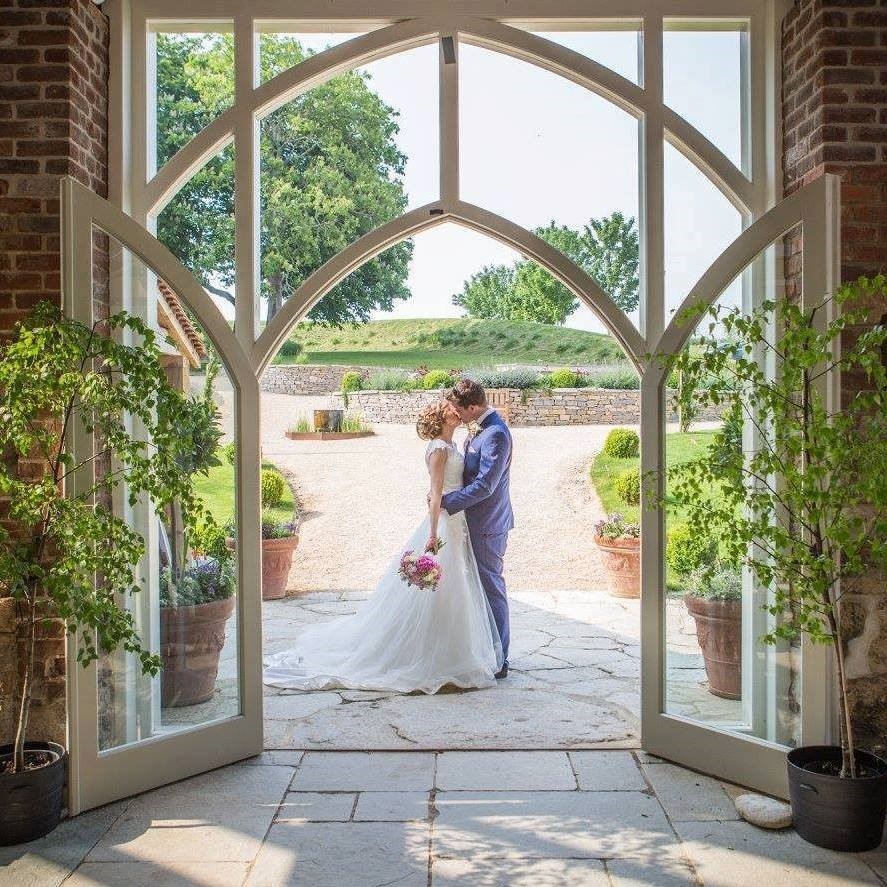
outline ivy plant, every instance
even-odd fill
[[[69,634],[77,635],[77,661],[86,666],[104,652],[121,648],[137,656],[144,674],[157,674],[162,660],[144,647],[125,599],[142,590],[134,570],[145,553],[145,539],[112,510],[115,491],[122,492],[132,506],[145,496],[157,510],[175,502],[186,528],[213,523],[194,491],[193,476],[218,463],[214,455],[220,435],[215,409],[206,396],[188,397],[168,384],[154,332],[140,319],[124,312],[91,326],[64,317],[56,306],[41,302],[0,349],[0,494],[8,503],[9,523],[0,528],[0,579],[3,593],[16,599],[24,661],[18,695],[13,772],[25,768],[24,748],[34,685],[36,643],[40,622],[61,618]],[[80,430],[93,438],[88,452],[75,452],[70,443]]]
[[[662,360],[679,375],[678,401],[691,412],[699,406],[720,409],[726,421],[706,454],[668,470],[666,504],[683,508],[691,531],[701,538],[718,539],[721,554],[729,563],[746,565],[760,585],[770,591],[768,607],[775,628],[763,639],[768,644],[806,634],[813,642],[830,644],[836,664],[843,754],[842,776],[857,777],[854,737],[845,668],[846,624],[841,617],[842,602],[870,568],[887,569],[887,327],[871,323],[869,305],[887,295],[887,278],[880,276],[848,283],[812,307],[788,301],[766,302],[748,315],[734,307],[716,306],[696,312],[707,335],[677,355]],[[864,380],[860,391],[834,404],[827,395],[826,383],[836,371]],[[755,428],[758,445],[745,452],[736,435],[742,423]],[[763,355],[773,358],[775,373],[765,372]]]

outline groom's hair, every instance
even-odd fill
[[[473,380],[466,378],[457,381],[447,396],[450,401],[463,408],[466,408],[473,405],[481,406],[485,406],[487,402],[486,395],[483,387]]]

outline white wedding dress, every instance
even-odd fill
[[[464,512],[451,516],[441,512],[437,534],[445,544],[437,556],[444,572],[436,590],[426,591],[407,586],[397,573],[403,551],[411,549],[421,554],[431,532],[427,515],[402,550],[397,553],[374,591],[355,614],[308,626],[291,649],[266,657],[263,682],[272,686],[306,690],[336,688],[435,693],[447,684],[467,689],[493,686],[503,658],[495,623],[478,574]],[[438,439],[428,443],[425,463],[436,449],[448,450],[444,473],[444,493],[462,487],[463,457],[455,445]]]

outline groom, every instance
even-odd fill
[[[466,442],[464,458],[463,487],[459,490],[444,494],[441,501],[443,509],[451,515],[465,510],[469,533],[482,584],[490,605],[501,641],[504,663],[496,678],[506,678],[508,673],[509,611],[503,569],[508,533],[514,525],[509,489],[512,442],[511,433],[501,416],[487,405],[485,392],[479,384],[469,379],[461,379],[446,397],[454,406],[463,422],[477,424],[481,430]]]

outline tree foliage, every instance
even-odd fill
[[[69,633],[77,632],[79,662],[89,664],[102,652],[122,648],[137,656],[145,673],[157,673],[161,660],[143,647],[131,613],[118,605],[118,599],[141,591],[133,571],[145,552],[144,538],[114,513],[108,504],[115,490],[122,489],[132,506],[146,495],[157,509],[176,502],[187,528],[212,525],[212,518],[194,492],[193,476],[218,463],[214,455],[221,434],[214,407],[203,397],[186,397],[168,384],[152,331],[139,319],[123,313],[110,317],[105,330],[63,318],[56,307],[42,302],[0,353],[0,450],[6,457],[0,464],[0,494],[9,502],[9,520],[31,531],[22,535],[0,526],[0,571],[4,593],[19,602],[25,659],[18,703],[14,769],[21,770],[35,667],[35,647],[39,622],[50,617],[62,619]],[[71,439],[80,433],[95,434],[96,445],[85,454],[72,452]],[[126,329],[142,342],[136,346],[119,344],[113,336]],[[20,464],[40,466],[42,461],[49,467],[38,477],[19,471]],[[128,417],[143,428],[144,436],[134,437]]]
[[[261,124],[261,293],[267,301],[269,319],[309,274],[368,231],[404,212],[407,202],[402,180],[406,159],[395,143],[397,111],[386,105],[371,89],[369,75],[351,70],[319,85],[268,115]],[[231,103],[233,92],[233,39],[231,35],[196,36],[158,35],[158,158],[163,163]],[[229,147],[200,170],[168,206],[158,220],[158,237],[218,296],[234,301],[230,289],[234,282],[234,150]],[[390,310],[395,302],[411,296],[405,284],[413,245],[405,242],[393,246],[352,273],[324,297],[308,314],[312,319],[333,324],[366,321],[373,310]],[[297,40],[285,35],[263,40],[261,59],[262,77],[267,80],[307,57]]]
[[[524,320],[561,325],[580,305],[573,293],[546,270],[531,260],[523,259],[510,266],[504,265],[487,266],[465,282],[462,292],[453,296],[453,303],[465,309],[469,315],[487,319]],[[570,259],[592,276],[618,307],[627,312],[635,310],[639,302],[639,240],[634,218],[627,219],[618,211],[609,216],[592,220],[580,230],[552,222],[546,226],[535,229],[534,233]]]
[[[884,362],[887,330],[883,325],[870,326],[848,347],[841,342],[844,331],[869,324],[867,305],[876,304],[887,294],[887,279],[881,276],[842,286],[835,295],[807,310],[789,301],[769,302],[747,316],[738,308],[713,307],[707,311],[709,337],[665,362],[680,370],[679,399],[686,405],[721,409],[727,421],[706,454],[669,469],[667,503],[685,509],[689,530],[698,537],[719,539],[719,549],[727,563],[746,564],[761,587],[767,589],[774,627],[764,640],[770,643],[806,634],[815,642],[831,643],[837,664],[846,775],[856,775],[853,736],[844,666],[845,628],[839,608],[869,567],[887,568],[887,369]],[[832,370],[865,379],[864,389],[840,406],[831,403],[824,386]],[[736,428],[745,422],[755,427],[761,445],[751,453],[736,445]],[[777,359],[778,371],[772,379],[763,369],[760,354],[769,352]]]

